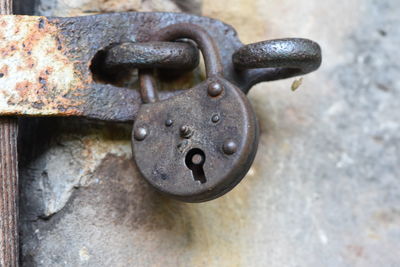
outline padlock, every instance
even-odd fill
[[[223,77],[220,54],[215,45],[213,40],[205,30],[197,25],[184,23],[170,26],[157,33],[153,39],[157,41],[172,41],[183,38],[191,39],[198,45],[204,57],[207,79],[193,88],[183,91],[183,93],[165,100],[159,101],[153,75],[148,71],[142,71],[140,75],[141,83],[141,95],[144,103],[141,107],[134,123],[132,139],[133,157],[143,177],[157,190],[176,199],[187,202],[201,202],[211,200],[223,195],[239,183],[248,171],[254,159],[258,145],[258,123],[254,112],[249,101],[242,91]]]

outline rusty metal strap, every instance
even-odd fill
[[[178,13],[134,13],[117,13],[82,17],[62,18],[53,18],[29,16],[0,16],[0,53],[0,115],[49,116],[80,116],[88,118],[115,121],[133,121],[141,104],[139,93],[135,90],[95,82],[91,70],[91,62],[98,52],[114,46],[126,43],[147,42],[154,33],[169,25],[180,23],[189,23],[198,25],[206,29],[215,42],[220,53],[225,77],[246,92],[256,82],[275,79],[277,68],[237,70],[232,61],[232,55],[243,46],[232,27],[221,22],[210,18]],[[180,92],[160,93],[159,98],[163,99]]]

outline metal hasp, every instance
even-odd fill
[[[0,81],[2,85],[0,89],[0,115],[35,116],[76,116],[111,121],[134,121],[141,104],[141,98],[138,91],[95,82],[93,72],[94,67],[117,63],[112,54],[119,52],[129,54],[130,46],[125,43],[146,43],[154,33],[167,26],[179,23],[189,23],[204,27],[212,38],[220,55],[225,78],[240,88],[245,94],[255,83],[290,77],[317,69],[321,61],[321,53],[318,45],[310,41],[302,42],[292,40],[295,50],[291,52],[268,41],[254,49],[241,43],[232,27],[217,20],[205,17],[179,13],[117,13],[82,17],[58,18],[27,16],[0,16],[0,36],[4,41],[0,43]],[[244,69],[247,60],[262,55],[274,49],[277,56],[281,54],[282,60],[277,66],[273,63],[257,65],[258,69]],[[296,70],[300,67],[301,71],[292,71],[290,54],[304,51],[306,55],[315,55],[303,59],[307,67],[295,65]],[[159,95],[161,100],[181,92],[164,92]],[[236,56],[233,63],[232,56],[239,50],[239,54],[250,54],[250,57],[244,58]],[[282,68],[284,62],[288,62],[289,68]],[[147,59],[143,59],[135,63],[143,63]],[[125,61],[119,63],[133,64]],[[106,55],[111,49],[111,55]]]
[[[116,13],[112,14],[70,18],[55,18],[20,16],[0,16],[0,35],[6,42],[0,43],[0,116],[76,116],[116,122],[135,122],[132,137],[134,158],[142,175],[157,190],[182,201],[199,202],[210,200],[225,194],[241,181],[252,164],[258,145],[258,126],[256,117],[250,103],[245,95],[254,84],[308,73],[317,69],[321,63],[321,50],[317,43],[304,39],[283,39],[243,45],[232,27],[221,22],[210,18],[178,13]],[[202,53],[206,67],[207,79],[188,90],[158,91],[153,74],[155,68],[176,73],[193,70],[199,63],[198,47]],[[140,88],[134,90],[110,84],[109,79],[118,80],[118,72],[129,72],[135,69],[139,71]]]

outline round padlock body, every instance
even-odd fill
[[[210,200],[220,196],[232,189],[245,175],[253,162],[258,144],[258,129],[256,117],[246,96],[237,88],[226,80],[218,76],[214,76],[195,87],[175,97],[163,101],[142,105],[134,125],[132,140],[134,158],[141,173],[147,181],[159,191],[177,199],[188,202],[200,202]]]

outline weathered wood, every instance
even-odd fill
[[[0,0],[0,14],[12,14],[13,10],[12,11],[13,5],[13,0]]]
[[[18,209],[17,205],[18,183],[17,158],[17,120],[12,118],[0,118],[0,219],[0,266],[18,266],[18,232],[17,227]]]
[[[13,118],[4,118],[0,118],[0,266],[9,267],[18,266],[18,230],[17,226],[18,222],[18,175],[17,152],[17,138],[18,128],[17,119]],[[12,14],[12,0],[0,0],[0,14]]]

